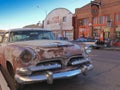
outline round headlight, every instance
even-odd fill
[[[85,47],[85,50],[86,54],[90,54],[91,52],[91,47]]]
[[[21,53],[20,57],[23,62],[27,63],[32,60],[33,56],[31,52],[29,50],[25,50]]]

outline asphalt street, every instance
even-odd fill
[[[120,90],[120,77],[119,79],[120,75],[120,51],[115,51],[99,50],[93,50],[90,56],[92,58],[94,66],[95,66],[94,71],[93,69],[90,73],[89,71],[87,76],[79,75],[75,77],[68,79],[55,80],[53,84],[54,85],[48,85],[46,82],[34,84],[28,85],[27,85],[21,90]],[[2,87],[3,84],[4,83],[0,83]],[[0,74],[0,78],[1,80],[1,76]],[[6,90],[8,89],[4,89],[2,90]],[[5,86],[6,88],[6,83]],[[3,86],[2,88],[4,88]]]

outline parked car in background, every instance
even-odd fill
[[[59,37],[56,39],[61,40],[68,40],[68,38],[66,37]]]
[[[116,39],[111,41],[111,45],[115,46],[120,47],[120,38],[118,39]]]
[[[109,46],[109,42],[105,41],[107,42],[103,41],[101,41],[96,39],[88,38],[78,38],[78,39],[71,41],[79,45],[84,45],[88,47],[94,48],[95,49],[104,48]]]
[[[4,31],[0,31],[0,64],[1,68],[5,71],[7,76],[11,78],[11,83],[15,83],[14,84],[16,87],[16,89],[21,88],[21,86],[27,84],[36,83],[44,81],[47,81],[48,84],[52,84],[55,78],[56,79],[67,78],[75,76],[79,74],[86,74],[86,72],[91,70],[94,68],[93,67],[89,54],[91,51],[91,49],[89,48],[85,48],[78,45],[74,44],[70,42],[59,40],[55,40],[55,39],[52,32],[47,30],[41,29],[25,28],[21,28],[23,29],[13,29]]]
[[[96,42],[97,48],[104,48],[112,46],[111,45],[111,40],[106,39],[103,41],[97,40]]]
[[[89,38],[78,38],[78,39],[71,41],[73,42],[80,45],[85,45],[85,46],[94,48],[97,47],[96,40],[97,42],[97,40]]]

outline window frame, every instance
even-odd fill
[[[9,32],[5,32],[2,38],[2,43],[8,43],[9,42]],[[8,38],[6,40],[5,42],[5,38]],[[7,37],[6,37],[7,33],[8,35]]]
[[[87,26],[89,23],[89,18],[84,18],[79,20],[80,26]]]
[[[63,22],[67,22],[67,17],[65,15],[63,18]]]

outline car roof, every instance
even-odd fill
[[[14,31],[26,31],[31,30],[29,31],[36,30],[46,31],[50,31],[51,30],[40,28],[17,28],[15,29],[4,30],[0,30],[0,32],[5,31],[3,32]]]

